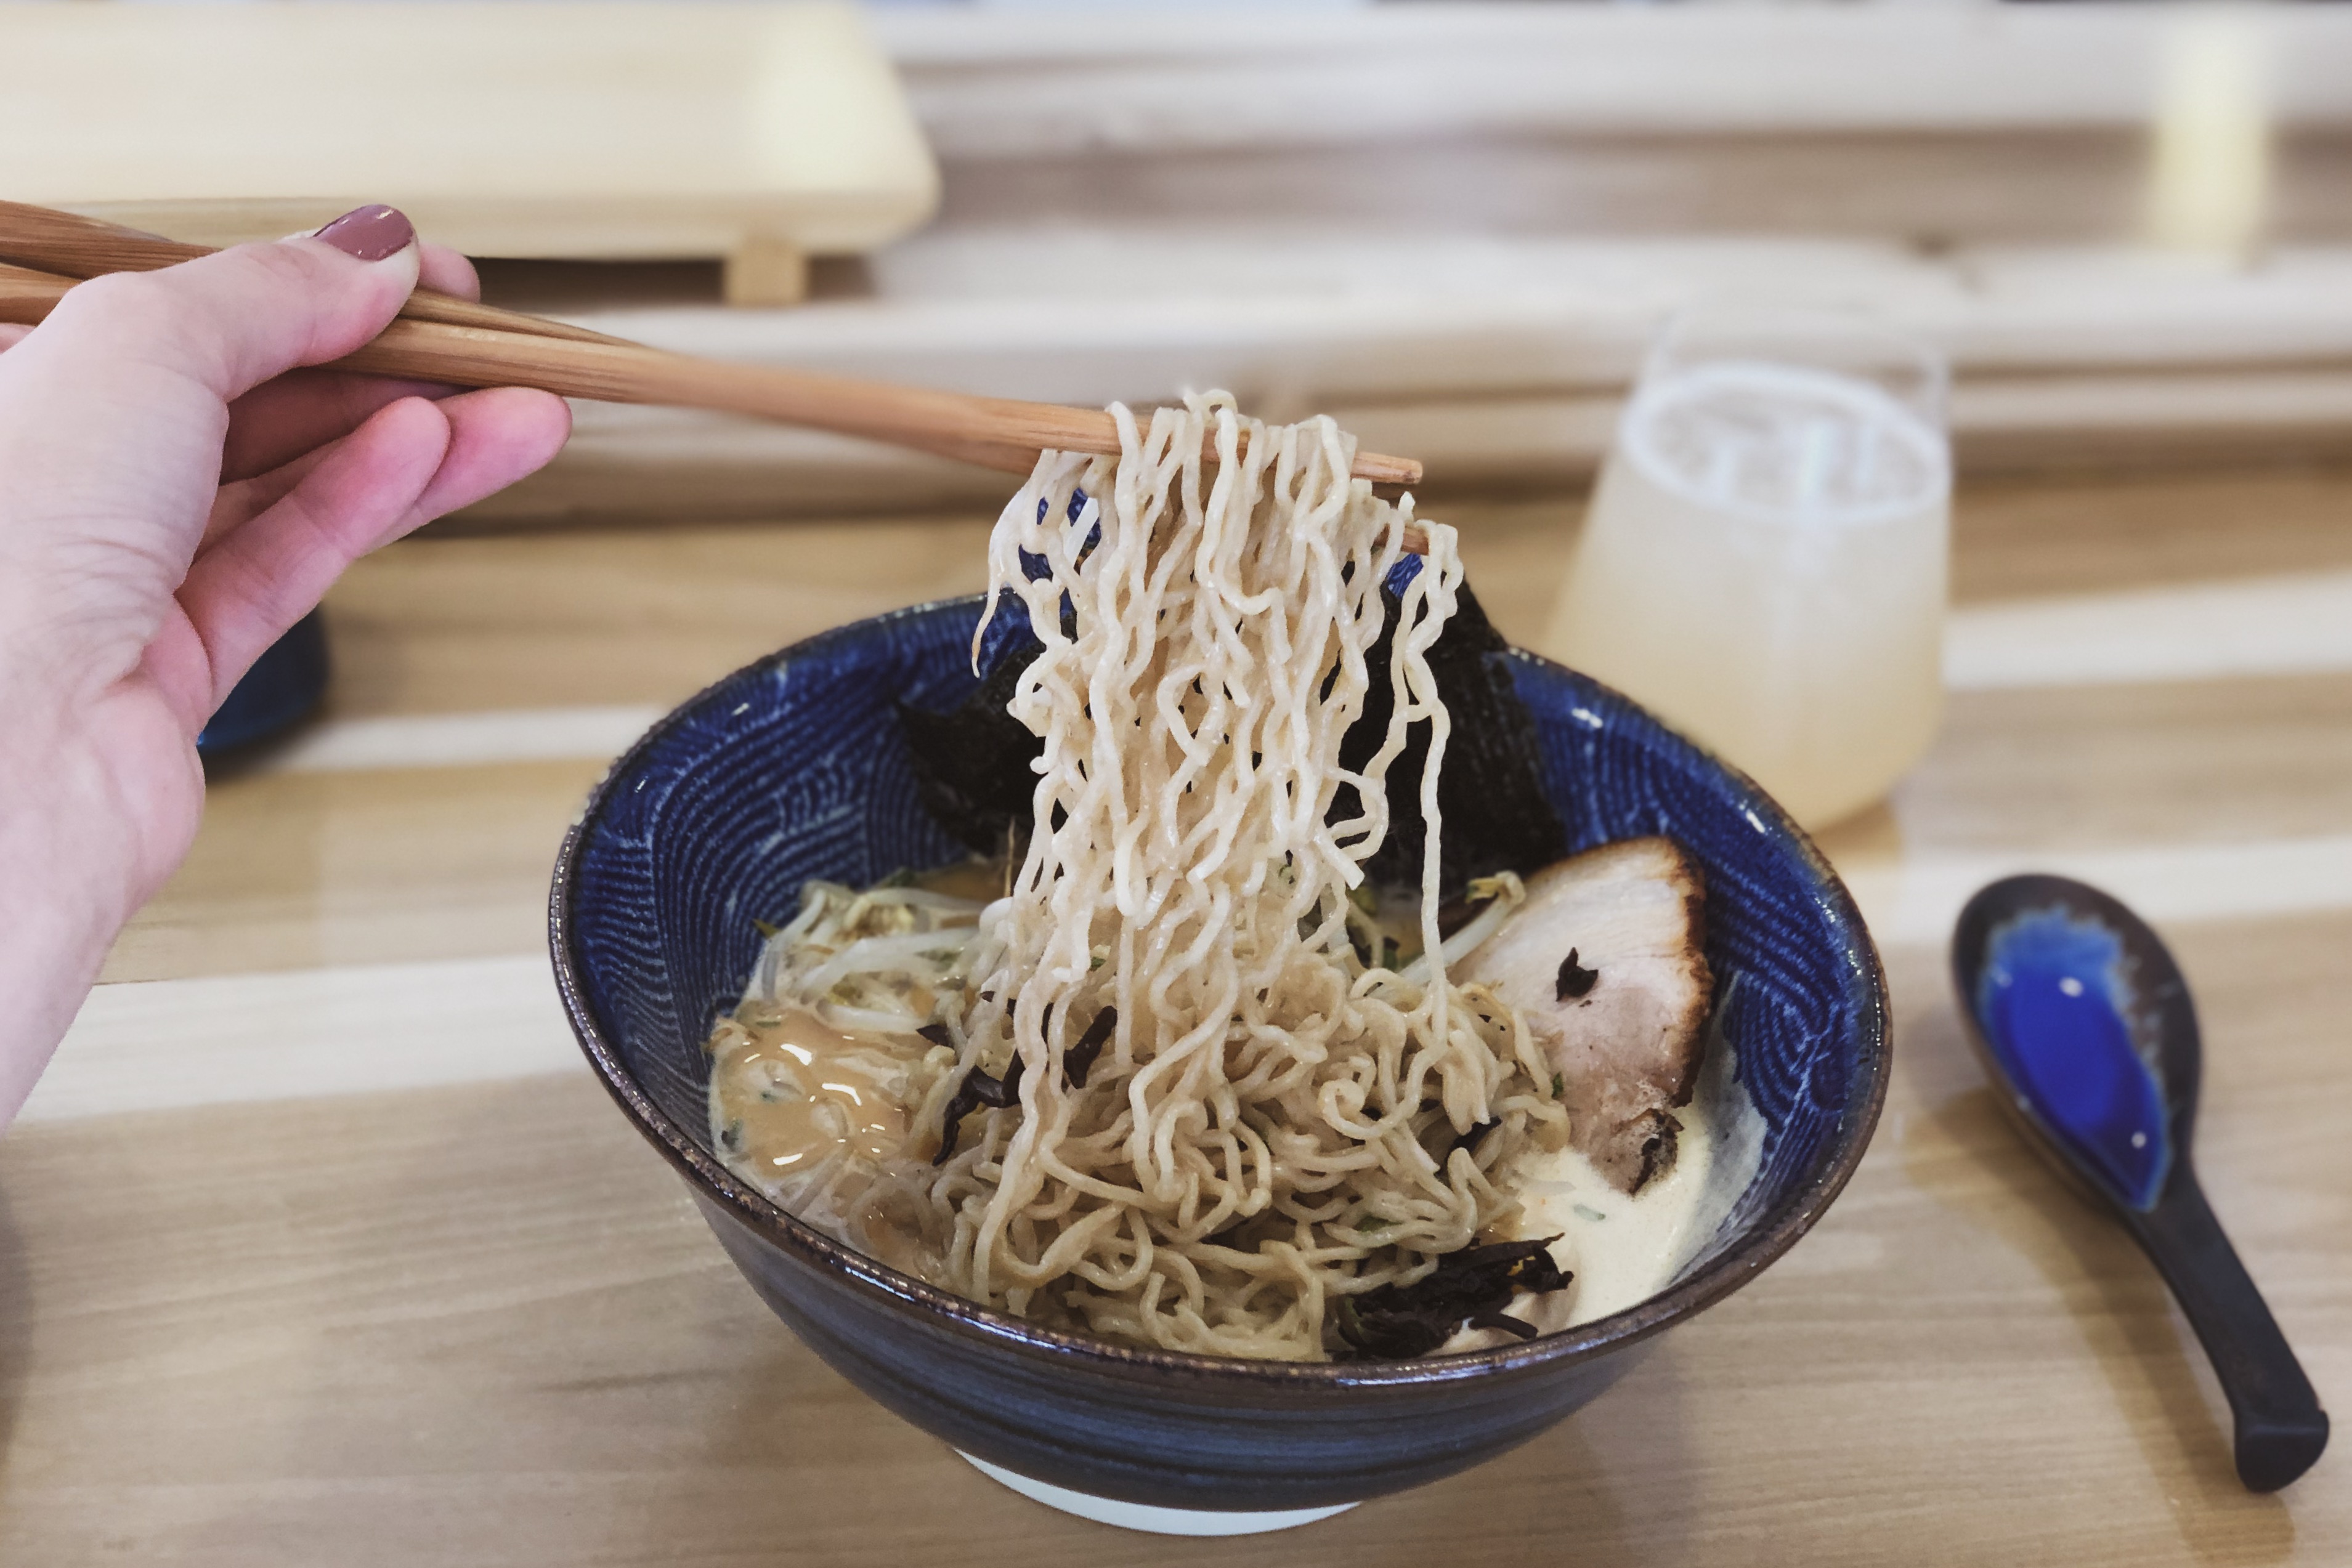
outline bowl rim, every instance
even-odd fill
[[[1854,936],[1843,952],[1850,992],[1858,990],[1858,1061],[1847,1103],[1815,1168],[1757,1226],[1687,1277],[1633,1307],[1569,1329],[1496,1349],[1391,1362],[1279,1362],[1130,1346],[1036,1325],[899,1272],[800,1221],[726,1168],[653,1103],[616,1052],[589,1002],[572,943],[577,925],[572,907],[583,846],[620,786],[656,746],[728,687],[893,623],[961,608],[981,609],[984,594],[931,600],[847,623],[793,643],[720,677],[664,716],[611,765],[568,830],[553,867],[549,903],[550,954],[558,991],[574,1035],[604,1085],[639,1133],[676,1167],[696,1194],[775,1246],[898,1312],[910,1310],[958,1335],[1055,1361],[1075,1361],[1112,1375],[1175,1376],[1199,1388],[1232,1391],[1447,1384],[1557,1364],[1586,1363],[1659,1333],[1734,1292],[1795,1245],[1843,1190],[1864,1155],[1885,1104],[1891,1066],[1891,1019],[1883,963],[1852,894],[1813,841],[1748,776],[1603,682],[1514,645],[1509,656],[1557,671],[1605,692],[1721,771],[1750,821],[1792,842],[1825,904]]]

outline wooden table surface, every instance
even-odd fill
[[[1959,497],[1949,720],[1936,751],[1885,806],[1827,836],[1884,943],[1899,1023],[1892,1094],[1869,1157],[1819,1229],[1749,1288],[1676,1332],[1616,1391],[1512,1456],[1292,1534],[1210,1543],[1115,1533],[1022,1500],[851,1390],[767,1314],[576,1057],[544,971],[542,901],[555,844],[604,759],[659,707],[774,646],[851,618],[978,585],[985,517],[429,537],[358,568],[329,601],[337,669],[330,719],[298,746],[220,779],[189,864],[130,932],[23,1122],[0,1143],[0,1562],[236,1564],[1272,1563],[2352,1563],[2352,1456],[2339,1450],[2283,1496],[2249,1497],[2233,1479],[2219,1395],[2177,1312],[2123,1233],[2069,1197],[2007,1129],[1965,1049],[1940,964],[1951,912],[1978,882],[2028,863],[2079,868],[2156,915],[2198,988],[2210,1061],[2199,1160],[2215,1206],[2337,1416],[2352,1403],[2352,472],[2258,470],[1974,485]],[[1507,632],[1539,627],[1577,507],[1556,500],[1455,503],[1474,580]]]

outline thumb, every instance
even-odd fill
[[[121,374],[163,371],[190,380],[224,403],[293,368],[322,363],[355,350],[388,325],[416,285],[420,263],[415,232],[407,218],[394,207],[358,208],[310,235],[238,246],[155,271],[105,275],[72,288],[31,340],[68,364],[117,368]]]

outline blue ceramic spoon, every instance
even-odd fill
[[[2259,1493],[2278,1490],[2304,1474],[2325,1449],[2329,1427],[2312,1385],[2200,1191],[2189,1157],[2201,1069],[2200,1035],[2187,984],[2161,940],[2125,905],[2095,889],[2055,875],[2020,875],[1981,889],[1962,911],[1953,937],[1952,969],[1974,1046],[2032,1140],[2082,1187],[2114,1207],[2164,1277],[2206,1350],[2233,1414],[2236,1469],[2244,1486]]]

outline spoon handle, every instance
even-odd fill
[[[2136,1237],[2161,1272],[2202,1343],[2231,1409],[2235,1429],[2235,1463],[2242,1483],[2256,1493],[2276,1490],[2304,1474],[2326,1447],[2330,1426],[2311,1383],[2213,1213],[2187,1160],[2180,1160],[2153,1210],[2128,1216]]]

